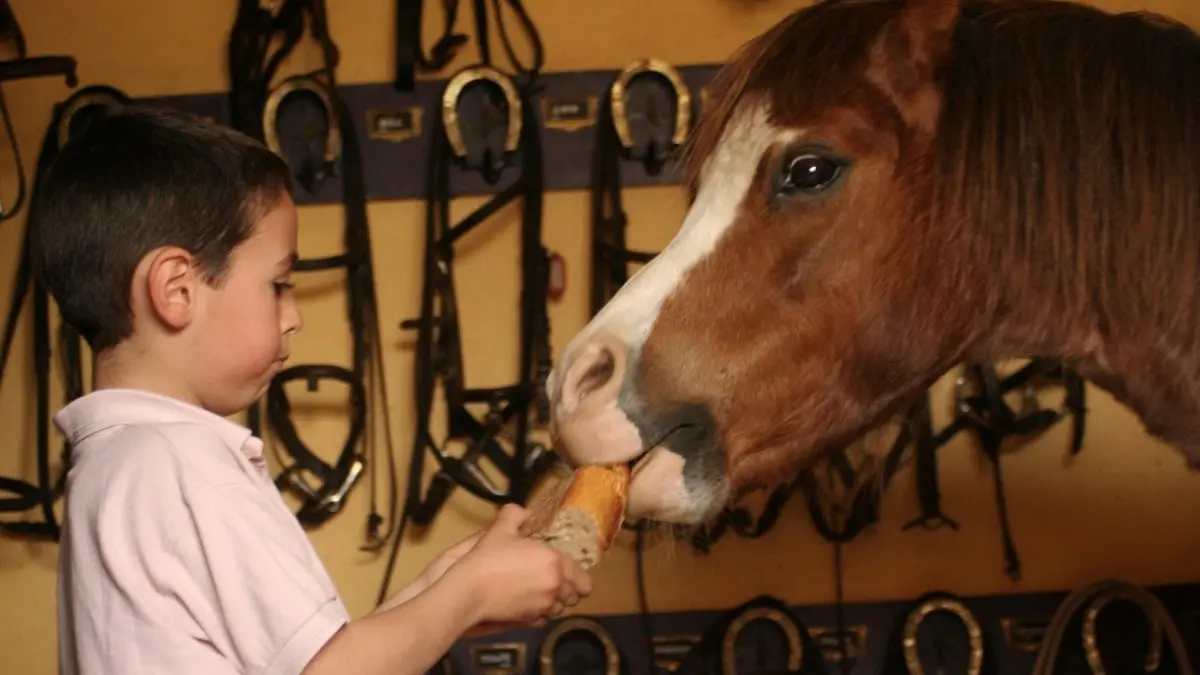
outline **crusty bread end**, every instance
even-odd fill
[[[526,535],[543,541],[574,560],[586,569],[595,566],[615,541],[624,521],[630,474],[629,466],[624,465],[579,467],[559,488],[554,496],[537,503],[523,529]]]

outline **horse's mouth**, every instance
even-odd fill
[[[647,464],[654,451],[661,448],[671,451],[669,440],[680,431],[697,426],[693,423],[682,423],[667,429],[653,441],[645,444],[640,452],[626,463],[631,472],[631,476],[636,476],[639,470]]]

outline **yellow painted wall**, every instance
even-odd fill
[[[886,494],[883,523],[844,549],[845,589],[848,601],[911,597],[937,586],[963,595],[1073,588],[1100,577],[1121,576],[1146,585],[1200,580],[1200,501],[1200,473],[1188,474],[1177,453],[1147,439],[1130,414],[1093,390],[1085,452],[1074,462],[1066,458],[1066,425],[1004,461],[1014,535],[1024,563],[1024,580],[1016,584],[1004,577],[989,468],[964,438],[941,454],[944,508],[962,523],[961,532],[900,532],[900,524],[917,512],[912,474],[905,470]],[[12,0],[33,55],[69,53],[78,58],[81,84],[111,84],[136,97],[224,90],[226,33],[235,14],[233,0],[182,3],[153,0]],[[548,70],[618,67],[649,54],[680,64],[721,61],[735,48],[805,2],[710,0],[613,1],[525,0],[545,40]],[[765,592],[799,603],[829,602],[834,598],[832,548],[817,537],[803,509],[794,502],[774,531],[756,542],[726,537],[709,556],[694,554],[686,544],[659,543],[648,553],[648,600],[653,610],[724,608]],[[476,387],[508,381],[515,371],[517,229],[514,209],[507,210],[504,225],[491,225],[460,252],[458,266],[469,378]],[[373,203],[370,208],[398,461],[404,470],[412,425],[409,354],[393,327],[418,311],[422,205],[413,203]],[[55,673],[55,546],[0,540],[0,662],[5,673]],[[329,2],[331,30],[343,53],[339,81],[348,84],[391,80],[393,1]],[[355,616],[371,610],[385,558],[360,552],[368,491],[360,487],[344,513],[311,536]],[[552,307],[553,343],[558,351],[586,319],[586,194],[552,193],[546,199],[546,241],[568,259],[569,296]],[[0,391],[0,427],[11,440],[0,443],[0,473],[34,479],[32,374],[27,331],[23,331]],[[336,284],[302,278],[307,329],[293,348],[296,363],[349,359],[342,295]],[[423,537],[411,536],[402,552],[393,587],[405,582],[442,548],[489,521],[491,508],[460,493]],[[70,94],[59,80],[13,83],[3,87],[29,172],[53,104]],[[678,224],[687,205],[679,188],[627,190],[635,246],[661,247]],[[595,595],[578,608],[580,612],[621,613],[636,609],[633,550],[627,541],[597,572]],[[323,206],[301,210],[301,254],[316,257],[339,249],[340,209]],[[7,307],[23,218],[0,225],[0,302]],[[1200,26],[1200,5],[1191,0],[1102,0],[1104,8],[1149,8]],[[333,412],[301,419],[301,433],[317,446],[340,447],[344,426]],[[0,149],[0,197],[8,199],[16,187],[9,152]],[[319,60],[315,50],[301,50],[288,70],[313,68]],[[947,423],[946,383],[938,388],[935,424]],[[426,44],[440,28],[441,15],[427,11]],[[455,207],[461,214],[482,200],[466,199]],[[470,31],[470,9],[465,9],[459,28]],[[765,566],[747,573],[748,560]],[[456,66],[475,58],[472,50]]]

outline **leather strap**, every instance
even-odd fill
[[[52,476],[50,443],[51,405],[50,393],[52,332],[49,314],[51,299],[46,288],[32,273],[27,232],[25,233],[0,347],[0,381],[7,365],[25,301],[32,302],[32,343],[35,380],[37,484],[13,477],[0,477],[0,490],[12,496],[0,498],[0,512],[14,513],[40,509],[40,521],[10,522],[0,523],[0,529],[16,535],[59,541],[61,530],[55,511],[55,505],[64,492],[66,475],[70,465],[70,446],[64,439],[60,450],[61,468],[57,478]],[[80,110],[79,102],[91,97],[100,97],[121,106],[129,101],[123,93],[110,87],[97,85],[79,90],[56,106],[42,143],[35,172],[34,192],[59,151],[59,128],[68,121],[64,118]],[[73,328],[63,322],[59,327],[58,346],[63,358],[64,400],[68,403],[84,395],[81,337]]]
[[[445,25],[443,34],[435,44],[428,57],[423,53],[421,36],[423,5],[423,0],[397,0],[396,19],[396,59],[395,90],[402,93],[410,92],[415,88],[417,68],[427,72],[440,72],[456,57],[458,52],[467,41],[467,36],[452,32],[457,19],[458,0],[442,0],[445,16]]]

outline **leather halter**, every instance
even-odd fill
[[[51,423],[50,387],[52,350],[51,346],[50,297],[46,287],[32,274],[26,231],[0,350],[0,380],[9,356],[20,316],[27,296],[32,294],[33,348],[36,400],[36,452],[38,477],[36,485],[13,477],[0,477],[0,490],[15,496],[0,498],[0,512],[20,512],[40,508],[42,522],[7,522],[0,525],[0,529],[13,534],[59,541],[60,526],[54,510],[58,498],[62,496],[70,463],[70,444],[64,439],[60,450],[61,466],[57,479],[52,478],[49,428]],[[55,107],[51,122],[44,135],[37,163],[33,191],[35,195],[48,168],[73,131],[80,129],[79,120],[86,120],[87,114],[100,109],[122,107],[130,102],[125,94],[111,87],[96,85],[79,90]],[[59,329],[58,341],[65,383],[64,400],[68,403],[84,395],[82,356],[82,340],[77,331],[63,322]]]
[[[1000,464],[1001,448],[1007,438],[1026,437],[1044,432],[1068,415],[1073,417],[1071,454],[1081,452],[1086,413],[1084,380],[1074,371],[1057,359],[1036,358],[1003,380],[991,364],[968,363],[966,369],[978,390],[973,396],[966,393],[968,378],[960,376],[955,382],[956,418],[945,428],[933,436],[927,414],[918,420],[925,442],[917,447],[917,476],[922,515],[904,526],[906,530],[918,526],[933,530],[945,525],[957,530],[957,523],[941,512],[937,483],[936,451],[962,430],[975,431],[982,450],[993,465],[993,476],[1005,556],[1005,572],[1016,581],[1020,576],[1020,562],[1010,532]],[[1066,394],[1062,410],[1043,409],[1037,402],[1034,383],[1038,379],[1063,385]],[[1023,391],[1024,407],[1015,411],[1005,402],[1005,395],[1014,390]]]
[[[375,415],[384,416],[387,459],[392,466],[390,515],[395,513],[397,501],[386,384],[384,378],[361,151],[351,112],[338,95],[335,73],[340,53],[329,35],[323,0],[286,0],[273,9],[243,0],[231,39],[231,53],[244,60],[231,62],[231,77],[241,86],[230,92],[234,126],[262,140],[272,151],[288,160],[302,188],[314,193],[324,180],[341,175],[345,228],[344,252],[320,258],[301,258],[293,268],[298,273],[344,269],[352,350],[350,368],[335,364],[300,364],[286,368],[272,379],[265,396],[267,418],[281,446],[294,460],[275,479],[278,489],[298,495],[302,502],[295,516],[306,526],[319,526],[340,512],[349,494],[368,470],[378,465]],[[293,419],[287,384],[304,381],[309,392],[318,390],[321,381],[335,382],[349,387],[350,428],[335,461],[331,463],[321,458],[299,436]],[[279,122],[281,110],[296,94],[319,102],[319,109],[329,125],[319,157],[289,157]],[[306,19],[324,54],[324,66],[315,72],[289,77],[274,88],[269,87],[274,74],[302,36]],[[371,510],[367,524],[367,550],[381,548],[395,524],[389,517],[389,532],[378,532],[385,520],[375,500],[375,479],[371,476]],[[261,435],[260,409],[257,404],[248,410],[248,425],[256,435]],[[283,33],[283,46],[267,58],[267,47],[277,33]]]

